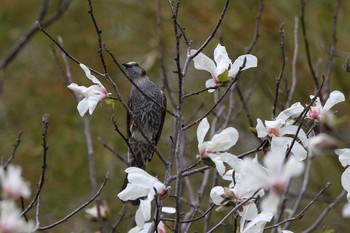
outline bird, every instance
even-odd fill
[[[132,85],[129,97],[128,104],[130,111],[127,112],[127,131],[128,153],[128,167],[137,167],[144,169],[153,156],[155,147],[160,139],[165,119],[167,102],[165,94],[151,81],[146,72],[137,62],[129,62],[123,65],[126,69],[128,78],[132,81],[133,85]],[[128,182],[126,177],[121,190],[125,189]]]

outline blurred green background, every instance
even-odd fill
[[[33,193],[40,175],[42,157],[41,118],[44,113],[49,113],[48,150],[48,165],[45,183],[41,197],[41,225],[47,225],[62,218],[87,200],[93,194],[89,178],[88,159],[82,120],[76,109],[76,100],[66,86],[52,51],[53,44],[42,32],[37,32],[6,68],[0,71],[0,156],[6,159],[11,153],[18,133],[23,131],[22,141],[17,151],[14,163],[22,165],[26,179],[31,181]],[[300,16],[300,1],[266,1],[262,14],[259,39],[252,52],[259,60],[258,67],[244,72],[240,78],[240,87],[245,97],[251,95],[248,106],[255,125],[257,118],[270,120],[276,79],[281,69],[281,56],[279,28],[283,22],[285,30],[284,46],[286,58],[286,64],[282,88],[291,84],[291,64],[294,48],[293,44],[294,16]],[[160,51],[157,30],[157,1],[115,0],[93,1],[94,14],[102,33],[103,41],[120,62],[137,61],[147,69],[150,77],[159,87],[163,87],[160,63]],[[102,199],[107,201],[112,223],[122,205],[116,197],[122,183],[125,166],[96,139],[100,136],[119,154],[126,158],[127,146],[115,131],[110,117],[114,114],[121,129],[125,132],[125,110],[117,102],[114,109],[105,104],[99,105],[90,119],[97,166],[97,181],[101,184],[108,170],[110,178],[102,194]],[[88,1],[74,0],[61,18],[45,29],[55,38],[62,36],[67,51],[81,62],[92,68],[102,72],[102,67],[98,53],[98,42],[93,23],[88,13]],[[231,58],[244,54],[254,35],[255,21],[259,6],[259,0],[231,1],[218,35],[203,52],[210,57],[218,42],[222,40]],[[307,1],[305,18],[313,65],[319,75],[327,73],[328,53],[324,48],[329,48],[332,38],[332,19],[335,9],[335,1],[325,0]],[[42,0],[2,0],[0,4],[0,60],[36,20]],[[225,1],[221,0],[210,1],[193,0],[181,2],[179,19],[194,47],[198,48],[211,32],[219,16]],[[333,198],[341,191],[340,178],[343,169],[335,157],[328,156],[315,159],[311,177],[310,194],[317,192],[329,181],[333,184],[325,193]],[[176,95],[177,83],[175,71],[175,43],[170,9],[167,1],[161,1],[160,10],[162,38],[165,48],[165,63],[171,86]],[[309,103],[309,95],[315,91],[308,66],[299,22],[299,54],[297,64],[298,83],[293,102]],[[248,130],[249,124],[243,112],[230,120],[230,124],[240,130],[240,141],[230,152],[238,154],[254,148],[259,143]],[[349,52],[350,2],[342,0],[338,17],[336,50]],[[185,120],[190,122],[205,113],[213,102],[213,95],[205,93],[186,99],[184,106]],[[349,98],[349,75],[342,67],[346,57],[335,56],[332,68],[330,90],[340,90]],[[98,229],[96,223],[88,222],[83,211],[49,232],[93,232]],[[210,78],[208,73],[194,70],[192,62],[185,81],[185,92],[190,93],[203,88],[206,80]],[[129,82],[106,55],[109,73],[118,86],[124,98],[127,99],[130,87]],[[334,229],[338,232],[345,232],[348,228],[347,220],[340,218],[342,202],[327,218],[322,226]],[[322,200],[314,205],[304,218],[291,226],[291,230],[300,231],[313,222],[326,205]],[[184,157],[187,163],[194,162],[197,149],[196,126],[188,130]],[[174,119],[168,115],[159,147],[166,156],[169,152]],[[71,62],[73,80],[79,84],[90,85],[79,66]],[[165,170],[159,169],[160,163],[156,155],[147,171],[163,180]],[[340,110],[337,115],[344,118],[349,114],[348,101],[335,108]],[[52,14],[62,1],[54,0],[50,3],[48,15]],[[235,114],[241,112],[241,103],[234,93]],[[202,220],[191,228],[191,232],[202,232]],[[339,132],[348,133],[349,123],[346,119]],[[212,217],[212,226],[225,214],[220,212]],[[117,232],[126,232],[131,224],[123,224]],[[186,49],[181,46],[182,64],[186,57]],[[218,232],[232,232],[226,225]],[[279,106],[285,104],[285,99],[281,94]],[[99,79],[112,91],[105,80]],[[169,110],[175,111],[169,101]],[[34,220],[34,211],[28,215]],[[197,174],[194,179],[202,179]],[[132,207],[127,216],[133,213]],[[194,191],[198,185],[194,182]],[[169,200],[168,205],[174,204]]]

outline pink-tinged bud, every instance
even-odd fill
[[[307,114],[308,117],[313,120],[318,120],[320,117],[321,113],[321,109],[318,107],[311,107]]]
[[[161,201],[162,200],[166,199],[169,195],[169,189],[167,188],[160,190],[160,192],[158,192],[158,197]]]

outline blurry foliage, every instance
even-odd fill
[[[87,200],[92,194],[88,171],[88,161],[82,121],[77,111],[75,98],[66,87],[52,52],[53,43],[41,33],[37,33],[34,37],[2,73],[0,104],[0,156],[9,157],[18,132],[24,132],[14,163],[23,165],[25,177],[31,180],[33,193],[40,173],[42,149],[41,144],[41,115],[49,113],[48,160],[47,175],[41,198],[41,224],[45,225],[61,218]],[[105,0],[93,2],[95,16],[101,29],[104,42],[120,62],[136,61],[145,64],[150,76],[158,85],[162,87],[156,19],[157,8],[156,1]],[[260,37],[252,53],[259,58],[258,68],[244,72],[240,78],[240,86],[246,96],[252,91],[249,106],[253,120],[257,118],[269,119],[271,115],[275,82],[281,67],[281,54],[279,44],[279,27],[283,22],[285,26],[285,40],[284,45],[287,61],[284,78],[290,85],[293,44],[294,16],[300,16],[300,1],[266,1],[262,16]],[[118,103],[113,110],[107,104],[98,107],[91,118],[91,122],[97,166],[98,182],[102,182],[108,170],[111,177],[101,197],[107,201],[114,217],[122,205],[116,196],[121,186],[125,166],[96,140],[99,135],[120,154],[126,157],[127,146],[115,131],[111,119],[113,113],[123,131],[125,123],[125,111]],[[75,0],[63,17],[46,29],[51,35],[63,37],[66,50],[84,64],[101,71],[102,67],[99,59],[96,33],[88,13],[88,1]],[[259,0],[247,2],[231,1],[219,33],[232,59],[243,53],[253,37]],[[334,11],[334,1],[311,1],[307,1],[305,18],[314,68],[321,74],[326,74],[328,57],[327,52],[320,49],[320,44],[329,47],[332,34],[332,18]],[[2,0],[0,10],[0,58],[35,20],[41,0]],[[224,1],[219,0],[213,1],[192,0],[181,2],[179,18],[189,38],[193,40],[192,47],[197,49],[210,33],[220,14]],[[334,157],[315,158],[316,168],[312,173],[310,193],[318,191],[328,180],[333,183],[327,194],[331,196],[337,195],[341,189],[339,177],[342,169]],[[171,15],[167,1],[161,1],[162,40],[165,45],[165,60],[172,87],[177,88],[174,59],[175,43]],[[313,83],[308,68],[299,24],[299,56],[297,66],[298,85],[293,100],[303,104],[309,102],[309,94],[314,94]],[[205,112],[212,102],[212,94],[204,93],[199,96],[191,97],[185,101],[185,115],[188,123]],[[337,29],[337,50],[348,51],[348,35],[350,2],[342,0]],[[248,123],[242,112],[232,125],[240,130],[240,139],[232,152],[238,154],[257,145],[258,141],[247,131]],[[332,71],[331,90],[340,89],[349,98],[349,75],[341,67],[346,58],[335,57]],[[51,232],[93,232],[96,226],[85,218],[86,213],[82,212],[65,223],[55,228]],[[186,94],[201,89],[209,76],[205,71],[195,71],[192,65],[185,80]],[[106,55],[110,74],[116,82],[126,100],[131,85]],[[187,132],[185,156],[189,162],[195,161],[197,146],[195,134],[196,126]],[[168,115],[159,147],[164,154],[168,154],[174,120]],[[339,218],[341,204],[336,214],[329,215],[324,225],[343,233],[347,226],[346,221]],[[325,205],[320,202],[311,209],[306,216],[291,229],[302,229],[317,216]],[[71,61],[73,80],[81,85],[88,83],[82,70]],[[163,171],[157,168],[160,163],[156,155],[147,170],[163,179]],[[212,51],[220,40],[216,38],[209,45],[203,52],[212,56]],[[340,116],[349,114],[347,102],[341,106]],[[240,110],[240,101],[235,93],[236,110]],[[118,232],[124,232],[132,225],[124,224]],[[341,131],[349,133],[349,126],[347,121]],[[51,1],[51,12],[60,1]],[[223,218],[221,213],[213,215],[213,220]],[[185,60],[186,52],[183,48],[181,58]],[[286,99],[280,95],[280,103],[284,103]],[[197,224],[196,229],[202,229],[201,225]],[[231,230],[222,228],[222,232]],[[320,65],[316,66],[319,59]]]

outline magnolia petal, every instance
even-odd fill
[[[267,132],[266,128],[263,123],[261,119],[259,117],[257,120],[256,131],[257,129],[257,134],[259,138],[263,138],[267,136]]]
[[[251,159],[247,158],[242,161],[242,162],[240,174],[239,179],[236,180],[236,184],[235,189],[239,190],[238,192],[241,194],[250,192],[254,192],[259,189],[268,184],[269,184],[269,180],[268,171],[258,163]]]
[[[82,99],[79,103],[78,102],[77,109],[81,117],[83,117],[85,114],[90,108],[89,104],[90,104],[88,99],[86,98]]]
[[[336,91],[331,92],[329,97],[324,106],[322,112],[326,112],[335,105],[341,102],[345,101],[345,97],[343,93],[339,91],[335,90]]]
[[[176,212],[176,209],[172,207],[162,207],[161,211],[164,213],[173,214],[177,213]]]
[[[280,136],[288,135],[295,135],[299,127],[295,125],[289,125],[284,127],[279,130],[280,134]],[[305,147],[308,145],[308,139],[305,133],[301,128],[298,133],[298,137],[302,143]]]
[[[343,167],[345,167],[349,165],[350,165],[350,148],[346,148],[342,149],[336,149],[335,152],[339,157],[339,160]]]
[[[341,177],[341,183],[344,189],[348,192],[350,192],[350,167],[348,167],[343,173]]]
[[[281,175],[285,180],[289,180],[292,177],[300,176],[303,172],[305,167],[304,163],[302,162],[297,161],[295,157],[290,157],[286,163],[283,169],[283,174]]]
[[[225,129],[220,133],[215,135],[214,135],[212,139],[208,142],[207,146],[207,150],[210,151],[225,151],[232,147],[238,141],[239,135],[238,131],[234,128],[233,127],[229,127]]]
[[[271,192],[262,200],[261,204],[261,208],[263,212],[269,212],[274,214],[275,215],[277,211],[278,206],[280,199],[281,198],[272,192]]]
[[[209,153],[208,156],[214,163],[216,167],[217,171],[221,177],[222,176],[223,176],[225,172],[225,168],[226,169],[222,160],[219,154],[215,154]]]
[[[83,96],[87,89],[88,88],[84,86],[80,86],[75,83],[72,83],[66,87],[68,88],[77,94]]]
[[[128,183],[126,188],[119,193],[118,196],[122,201],[135,200],[141,197],[148,195],[149,191],[149,189],[143,187],[130,183]]]
[[[283,120],[277,119],[273,121],[267,121],[266,119],[265,124],[268,129],[269,128],[279,129],[286,123]]]
[[[224,152],[225,153],[220,153],[220,156],[223,162],[229,165],[231,168],[235,169],[238,165],[240,163],[240,159],[236,156],[230,153]]]
[[[87,99],[88,101],[89,113],[91,116],[94,111],[98,103],[99,102],[93,99]]]
[[[151,227],[152,223],[145,223],[143,227],[136,226],[129,230],[128,233],[148,233],[149,228]]]
[[[296,102],[298,103],[294,103],[293,105],[288,108],[284,110],[278,115],[276,119],[279,119],[285,121],[289,118],[291,117],[292,118],[298,117],[302,112],[304,109],[304,107],[299,103],[301,102]]]
[[[285,149],[287,148],[286,141],[283,137],[273,137],[272,140],[271,145],[273,142],[274,146],[275,147],[271,147],[271,151],[270,151],[264,156],[263,161],[264,166],[268,169],[270,175],[274,175],[278,176],[280,173],[281,169],[283,169],[283,165],[286,151]],[[280,144],[280,147],[278,147],[278,151],[276,148],[275,150],[277,144]]]
[[[218,75],[215,63],[208,57],[202,53],[200,53],[195,57],[193,59],[194,63],[194,67],[199,70],[203,70],[207,71],[211,74],[213,78],[218,76]],[[195,54],[198,51],[193,49],[190,51],[191,56]]]
[[[144,225],[144,223],[150,219],[151,206],[151,202],[150,201],[146,199],[147,200],[140,200],[140,205],[135,214],[135,221],[137,225],[138,226],[142,228]]]
[[[223,200],[225,199],[222,196],[225,192],[223,187],[221,186],[216,186],[211,189],[210,196],[212,200],[215,205],[221,205]]]
[[[291,150],[291,151],[294,155],[298,161],[302,161],[306,158],[307,154],[307,151],[305,149],[299,142],[295,141]],[[290,147],[291,143],[292,145],[293,138],[285,137],[284,137],[288,142]]]
[[[267,222],[270,222],[273,216],[273,213],[263,212],[258,215],[250,222],[244,227],[244,223],[242,223],[242,218],[241,221],[241,233],[252,233],[250,232],[258,233],[262,233]],[[244,218],[243,219],[244,221]]]
[[[82,69],[84,70],[86,77],[94,83],[105,89],[101,82],[94,76],[91,73],[88,67],[81,63],[79,64]]]
[[[218,44],[214,51],[214,61],[216,62],[217,68],[217,77],[228,69],[231,63],[231,61],[229,58],[225,47]]]
[[[256,204],[252,202],[252,203],[247,205],[243,205],[243,211],[240,211],[240,209],[238,209],[238,213],[241,217],[242,216],[244,215],[246,222],[247,220],[249,221],[255,218],[258,214],[258,210]]]
[[[0,166],[0,184],[2,187],[2,193],[5,197],[14,199],[15,200],[21,197],[26,198],[30,196],[31,192],[30,188],[30,184],[23,179],[22,174],[22,170],[21,166],[17,166],[15,165],[9,164],[6,171],[5,171],[3,167]]]
[[[202,119],[198,126],[197,131],[197,139],[199,144],[203,143],[204,141],[204,139],[210,127],[209,123],[207,119],[208,118],[203,118],[205,119]]]
[[[140,185],[140,186],[149,188],[154,182],[158,181],[158,179],[150,175],[145,171],[142,169],[135,167],[130,167],[126,169],[125,172],[128,173],[128,179],[129,183]]]
[[[241,70],[245,70],[250,68],[257,67],[257,63],[258,61],[256,56],[250,54],[246,54],[238,57],[231,66],[231,68],[228,75],[230,77],[235,77],[239,70],[243,65],[244,63],[245,58],[246,60],[245,67]]]
[[[216,87],[217,85],[215,81],[213,80],[215,79],[208,79],[205,84],[206,88]],[[211,93],[215,91],[215,89],[208,89],[208,92]]]
[[[345,218],[350,218],[350,203],[346,203],[348,204],[345,204],[342,210],[342,216]]]

